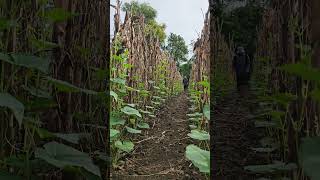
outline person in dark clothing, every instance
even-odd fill
[[[185,76],[183,80],[184,88],[185,92],[186,91],[188,87],[189,83],[189,79],[186,77]]]
[[[238,91],[240,87],[241,86],[247,86],[249,83],[251,69],[251,63],[249,57],[246,53],[243,47],[238,47],[236,50],[236,54],[234,57],[233,62],[233,66],[236,76],[237,86]]]

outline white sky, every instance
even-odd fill
[[[166,31],[167,37],[171,32],[182,36],[189,48],[189,59],[192,54],[192,48],[190,44],[192,40],[196,40],[200,35],[204,24],[204,17],[209,5],[208,0],[136,0],[139,2],[146,2],[150,4],[153,8],[157,10],[157,21],[161,23],[166,23]],[[113,18],[115,10],[111,7],[110,12],[110,16],[111,21],[110,23],[111,29],[111,34],[113,37],[114,25]],[[129,2],[133,0],[122,0],[122,4],[126,2]],[[117,0],[111,0],[111,4],[115,4]],[[122,14],[122,19],[124,18],[124,14]]]

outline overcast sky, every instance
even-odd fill
[[[189,45],[189,52],[190,50],[189,56],[190,58],[192,51],[192,47],[188,44],[190,44],[192,40],[196,40],[200,36],[204,23],[204,16],[208,9],[209,3],[208,5],[208,0],[136,0],[139,2],[146,2],[150,4],[153,8],[157,10],[157,21],[161,23],[165,23],[167,27],[166,30],[168,36],[171,32],[177,34],[181,35],[185,40],[187,45]],[[112,7],[110,13],[111,20],[110,24],[111,28],[111,35],[113,36],[114,27],[113,20],[114,10]],[[122,0],[122,4],[127,2],[133,1],[131,0]],[[111,0],[111,4],[115,4],[116,0]],[[124,18],[124,14],[122,14],[122,19]]]

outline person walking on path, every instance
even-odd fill
[[[237,47],[236,52],[236,54],[233,59],[233,68],[235,72],[236,76],[237,86],[237,90],[241,92],[242,92],[243,87],[248,88],[250,76],[251,68],[251,64],[249,56],[246,53],[243,47]]]
[[[186,75],[183,79],[184,91],[186,91],[188,87],[189,83],[189,80]]]

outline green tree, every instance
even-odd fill
[[[145,22],[148,23],[151,21],[154,21],[157,16],[157,11],[147,3],[140,3],[136,1],[132,1],[129,3],[124,3],[123,7],[122,8],[123,11],[127,11],[132,13],[134,15],[138,15],[136,16],[143,15],[145,18]]]
[[[167,50],[174,59],[176,61],[178,68],[180,64],[184,62],[187,62],[188,60],[187,58],[188,50],[187,46],[183,38],[179,35],[172,33],[170,33],[170,34],[167,41],[168,41],[167,47],[166,48]]]
[[[165,31],[166,25],[162,23],[162,24],[159,23],[154,20],[150,20],[152,21],[148,21],[150,22],[146,24],[146,26],[145,30],[146,34],[154,37],[157,37],[161,43],[164,43],[166,38],[166,34]]]
[[[190,73],[192,68],[192,64],[191,61],[188,61],[188,62],[181,65],[180,64],[179,70],[182,76],[184,77],[187,76],[185,77],[190,77]]]
[[[155,19],[157,16],[157,11],[147,3],[140,3],[136,1],[131,1],[130,3],[126,3],[122,6],[122,10],[127,12],[131,12],[134,16],[144,16],[146,26],[145,31],[147,35],[147,36],[154,37],[158,38],[159,40],[162,44],[165,42],[166,36],[165,30],[166,26],[165,24],[158,23]]]
[[[196,58],[196,56],[194,55],[185,63],[180,65],[179,70],[182,76],[185,76],[190,77],[191,72],[192,68],[192,64],[193,64]]]
[[[249,54],[254,54],[256,47],[255,43],[257,38],[257,31],[256,29],[261,21],[262,14],[265,6],[266,6],[267,1],[263,0],[251,0],[247,1],[231,0],[227,0],[220,4],[221,11],[218,16],[222,23],[222,32],[226,38],[231,37],[234,44],[244,46]]]

